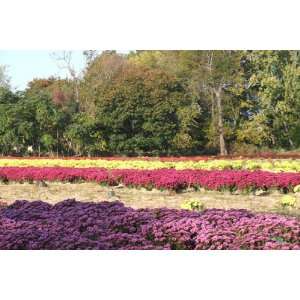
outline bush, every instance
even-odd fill
[[[181,204],[181,208],[184,209],[195,211],[202,211],[204,208],[204,203],[200,201],[202,200],[194,199],[196,200],[187,200]]]
[[[295,207],[297,201],[296,197],[290,195],[286,195],[281,198],[280,203],[282,207]]]
[[[293,190],[295,193],[300,192],[300,184],[296,186],[295,186]]]

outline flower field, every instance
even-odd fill
[[[10,181],[24,182],[41,181],[58,181],[67,182],[90,181],[113,186],[121,183],[129,187],[138,187],[162,189],[180,190],[188,188],[198,188],[202,187],[209,190],[242,190],[273,189],[291,191],[300,184],[300,173],[274,173],[263,171],[247,171],[243,170],[239,171],[231,170],[218,171],[208,170],[178,170],[170,169],[148,170],[105,169],[95,168],[51,168],[25,167],[21,168],[15,167],[2,167],[0,170],[0,180],[5,182]]]
[[[172,158],[166,159],[152,159],[146,160],[145,158],[139,159],[126,159],[118,158],[114,159],[110,158],[100,159],[48,159],[43,158],[39,159],[28,159],[2,158],[0,161],[0,167],[60,167],[83,168],[94,168],[117,169],[141,169],[145,170],[164,169],[174,169],[181,170],[190,169],[213,170],[262,170],[276,172],[300,172],[300,159],[264,159],[260,158],[256,159],[208,159],[204,158],[201,160],[198,158],[187,160]]]
[[[252,212],[244,209],[226,209],[206,208],[204,204],[195,200],[186,203],[197,203],[201,208],[196,211],[163,207],[145,208],[135,209],[131,207],[125,207],[120,201],[84,202],[72,200],[60,201],[70,197],[67,196],[55,204],[39,201],[17,201],[10,205],[0,204],[0,249],[196,249],[300,249],[300,218],[267,213]],[[297,171],[300,166],[300,159],[197,159],[193,160],[175,159],[125,159],[117,158],[95,159],[42,159],[1,158],[0,163],[0,181],[4,184],[9,183],[42,182],[74,183],[89,182],[107,186],[111,189],[115,186],[160,191],[167,190],[179,192],[183,190],[196,193],[200,190],[224,192],[240,191],[248,195],[252,192],[255,198],[256,191],[270,191],[277,190],[284,193],[300,191],[300,175]],[[289,196],[281,200],[281,207],[292,207],[297,211],[296,196]],[[231,192],[230,197],[234,197]]]
[[[126,207],[119,202],[84,203],[73,200],[66,200],[53,206],[41,201],[32,202],[24,201],[17,201],[8,207],[0,208],[0,249],[182,249],[187,250],[196,249],[200,250],[217,249],[300,249],[300,221],[295,218],[269,214],[254,214],[245,210],[224,210],[212,209],[201,212],[193,212],[186,210],[178,210],[165,208],[159,209],[142,209],[136,210]]]

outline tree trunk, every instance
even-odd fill
[[[294,144],[290,136],[288,127],[285,121],[283,122],[284,126],[284,130],[288,138],[289,143],[291,148],[294,148]]]
[[[79,88],[78,79],[76,78],[73,79],[75,83],[75,100],[78,105],[79,103]]]
[[[59,145],[58,140],[59,142],[59,137],[58,128],[56,132],[57,144],[56,151],[57,159],[58,157],[58,151],[59,153],[58,149]]]
[[[223,116],[222,97],[221,98],[222,89],[221,87],[216,90],[215,91],[217,108],[218,110],[218,128],[219,138],[220,154],[222,155],[226,155],[228,154],[225,142],[224,135]]]

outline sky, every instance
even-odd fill
[[[16,50],[9,51],[0,50],[0,65],[7,65],[7,73],[10,78],[10,83],[12,88],[18,90],[22,90],[26,88],[28,82],[35,78],[46,78],[50,76],[55,76],[66,77],[66,71],[60,69],[55,60],[51,55],[54,51],[44,51]],[[81,71],[85,65],[85,59],[81,51],[73,51],[72,58],[72,63],[77,71]]]

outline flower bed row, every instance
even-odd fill
[[[173,168],[179,170],[192,169],[215,170],[227,170],[231,169],[238,170],[265,170],[277,172],[283,171],[288,172],[300,172],[300,160],[245,160],[241,159],[237,160],[221,160],[183,161],[158,161],[153,160],[149,161],[143,160],[117,160],[99,159],[95,160],[91,159],[85,159],[81,160],[73,159],[66,160],[62,159],[0,159],[0,167],[66,167],[89,168],[124,169],[142,169],[147,170],[156,169]]]
[[[0,169],[0,180],[5,181],[43,181],[60,181],[64,182],[91,181],[103,184],[112,185],[116,185],[120,183],[130,187],[138,187],[179,190],[189,188],[197,188],[201,187],[211,190],[238,190],[275,189],[286,191],[292,191],[294,187],[300,185],[300,173],[274,173],[263,171],[238,171],[230,170],[220,171],[198,170],[177,170],[171,169],[149,170],[115,170],[91,168],[48,168],[26,167],[22,168],[12,167],[4,167]]]
[[[163,208],[159,209],[142,209],[136,210],[126,207],[120,202],[85,203],[72,200],[66,200],[53,206],[41,201],[32,202],[24,201],[17,201],[8,207],[0,209],[0,249],[184,249],[188,250],[231,249],[300,249],[300,220],[293,218],[270,214],[254,214],[245,210],[230,210],[210,209],[200,213],[196,212]]]

